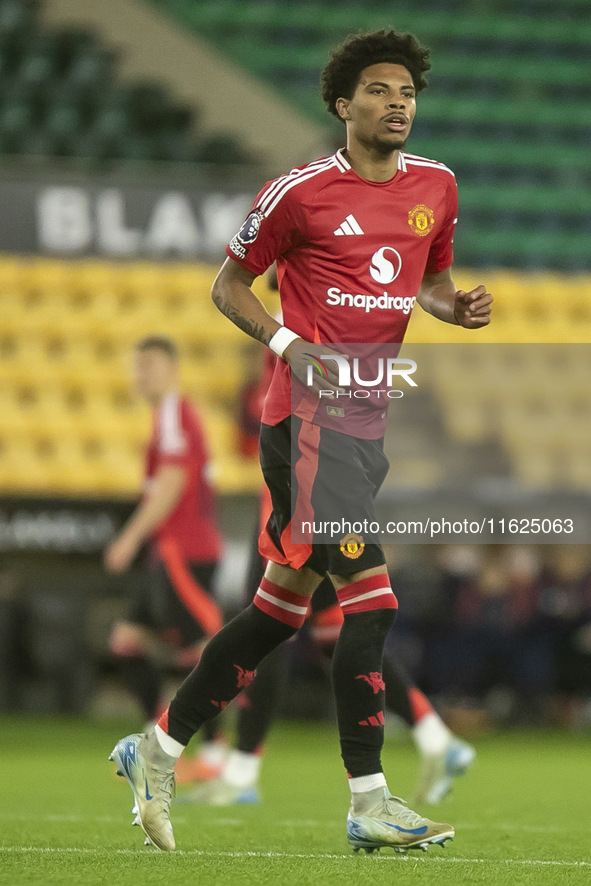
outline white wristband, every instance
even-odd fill
[[[277,356],[282,357],[286,349],[295,339],[300,338],[300,336],[284,326],[281,326],[272,337],[269,342],[269,347]]]

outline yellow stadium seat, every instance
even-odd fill
[[[580,441],[578,445],[571,439],[563,452],[559,471],[561,478],[566,486],[576,492],[591,492],[591,450],[589,446],[589,437],[584,440]]]
[[[557,477],[556,454],[553,450],[539,450],[533,453],[529,450],[512,449],[511,453],[514,459],[515,469],[520,485],[533,491],[549,490],[557,486]]]
[[[7,290],[15,290],[19,291],[23,289],[23,282],[30,266],[30,259],[18,256],[2,256],[0,259],[0,292]]]
[[[121,266],[114,262],[91,259],[69,262],[69,282],[70,290],[78,294],[86,293],[91,296],[96,292],[116,290],[118,276]]]
[[[264,481],[257,460],[247,460],[233,455],[217,457],[214,461],[213,480],[216,490],[224,494],[232,494],[248,492],[255,494],[259,493]]]
[[[210,297],[211,287],[217,272],[217,268],[191,264],[176,264],[171,266],[167,278],[167,285],[170,292],[183,292],[188,294],[192,297],[198,295]]]
[[[219,409],[213,409],[202,406],[200,411],[202,416],[210,451],[214,460],[223,455],[234,453],[236,449],[237,432],[235,423],[230,414]]]
[[[5,446],[3,454],[2,491],[7,492],[23,491],[31,494],[51,492],[51,478],[53,467],[55,451],[51,440],[35,441],[25,434],[16,434],[4,439]]]
[[[445,408],[445,424],[450,434],[459,441],[469,443],[474,443],[479,441],[489,433],[489,413],[484,402],[471,399],[464,401],[447,402]]]

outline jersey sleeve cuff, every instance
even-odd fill
[[[229,246],[225,246],[225,251],[227,256],[238,264],[245,267],[250,271],[257,276],[264,274],[268,267],[259,268],[253,262],[249,262],[247,258],[242,259],[235,255]]]

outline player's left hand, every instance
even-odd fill
[[[489,324],[491,317],[491,307],[493,300],[492,294],[488,293],[484,285],[480,285],[469,292],[458,290],[456,293],[454,305],[454,316],[458,324],[463,327],[470,329],[480,328]]]
[[[114,573],[121,573],[128,569],[132,562],[137,552],[137,545],[133,539],[125,535],[121,535],[112,542],[105,551],[104,560],[104,564],[107,570]]]

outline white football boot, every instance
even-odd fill
[[[109,758],[116,763],[118,775],[126,778],[133,792],[135,804],[132,811],[137,814],[133,824],[141,827],[151,843],[161,850],[171,850],[175,848],[175,841],[170,816],[170,805],[175,793],[175,781],[174,766],[177,758],[171,757],[161,749],[153,729],[145,734],[132,734],[120,740],[115,746]]]
[[[349,844],[356,852],[363,848],[368,854],[383,847],[389,847],[400,853],[405,853],[411,849],[421,849],[426,851],[431,844],[444,845],[446,840],[454,838],[455,830],[451,825],[434,822],[421,816],[409,809],[405,801],[390,795],[386,788],[377,788],[362,794],[356,794],[347,818],[347,838]]]

